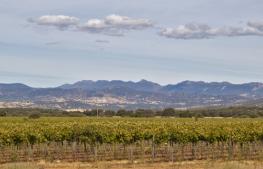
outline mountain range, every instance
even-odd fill
[[[127,109],[148,108],[163,108],[167,107],[182,108],[213,106],[221,106],[240,105],[250,103],[255,103],[260,104],[263,99],[263,83],[254,82],[241,84],[234,84],[227,82],[214,82],[192,81],[184,81],[176,84],[162,85],[146,80],[142,80],[137,82],[116,80],[111,81],[103,80],[96,81],[88,80],[84,80],[71,84],[66,84],[52,88],[34,88],[20,83],[8,84],[0,84],[0,107],[37,107],[48,108],[71,109],[88,109],[97,107],[110,109],[129,108]]]

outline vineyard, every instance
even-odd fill
[[[263,159],[263,119],[233,119],[229,118],[221,119],[210,119],[206,118],[198,119],[156,118],[88,118],[82,117],[74,118],[54,117],[35,119],[8,117],[0,118],[0,162],[25,161],[45,159],[46,160],[83,161],[112,160],[119,160],[126,159],[132,162],[136,160],[151,161],[173,161],[184,160],[207,159]]]

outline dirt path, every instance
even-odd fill
[[[138,169],[263,169],[263,162],[255,161],[233,161],[229,162],[215,161],[200,161],[184,162],[170,163],[136,164],[130,164],[126,161],[113,161],[109,162],[89,163],[61,163],[63,162],[48,163],[41,161],[42,162],[34,163],[13,163],[1,165],[0,166],[1,169],[95,169],[93,168],[102,169],[129,169],[133,168]]]

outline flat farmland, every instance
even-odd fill
[[[4,117],[0,119],[0,163],[44,160],[52,162],[58,160],[68,162],[91,162],[104,161],[127,160],[132,163],[137,162],[170,162],[200,160],[259,160],[263,159],[263,119],[254,119],[246,118],[242,119],[234,118],[222,118],[218,119],[214,118],[187,119],[171,118],[92,118],[80,117],[76,118],[70,117],[48,117],[36,119],[31,119],[20,117]]]

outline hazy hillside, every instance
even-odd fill
[[[73,84],[67,84],[53,88],[35,88],[27,86],[23,84],[0,84],[0,95],[1,107],[8,107],[13,102],[12,106],[32,106],[54,108],[90,108],[99,106],[106,108],[158,108],[169,107],[184,108],[191,107],[214,106],[238,105],[238,104],[259,102],[263,97],[263,83],[232,84],[227,82],[214,82],[208,83],[201,81],[184,81],[180,83],[163,86],[153,82],[144,80],[137,82],[128,81],[128,82],[118,80],[110,81],[102,80],[96,81],[86,80],[84,81],[80,81]],[[27,104],[23,105],[25,101]]]

